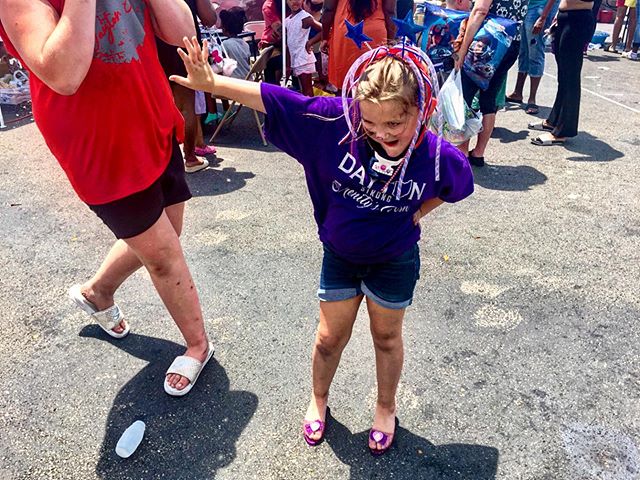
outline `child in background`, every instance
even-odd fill
[[[303,423],[303,437],[309,445],[317,445],[324,437],[329,389],[343,351],[349,340],[359,308],[365,296],[375,351],[378,395],[368,446],[372,454],[379,455],[387,451],[393,442],[397,422],[396,393],[403,365],[402,325],[406,307],[411,304],[420,269],[418,241],[421,234],[420,219],[444,202],[458,202],[473,192],[473,177],[467,158],[454,147],[427,130],[428,121],[435,109],[437,92],[432,65],[425,53],[409,45],[384,46],[364,53],[351,67],[342,86],[344,93],[355,92],[355,97],[344,102],[342,98],[330,97],[307,98],[289,90],[265,83],[245,82],[213,74],[207,60],[195,38],[185,40],[186,52],[179,50],[188,71],[188,78],[172,76],[172,81],[193,89],[203,90],[232,99],[265,114],[265,132],[270,142],[297,160],[303,166],[324,253],[319,285],[320,319],[312,355],[312,395]]]
[[[325,61],[323,66],[322,52],[320,50],[320,42],[322,38],[322,33],[311,28],[309,35],[309,39],[306,46],[307,51],[309,51],[313,53],[316,59],[316,71],[318,75],[318,84],[319,88],[324,89],[328,81],[326,69],[327,62]],[[304,9],[320,24],[324,2],[324,0],[304,0]]]
[[[202,127],[202,115],[207,114],[207,107],[205,93],[201,91],[195,91],[195,114],[197,118],[196,126],[195,149],[194,151],[196,156],[201,156],[205,157],[216,154],[217,150],[213,145],[209,145],[205,142]]]
[[[244,10],[240,7],[233,7],[229,9],[221,11],[219,14],[223,36],[229,37],[222,42],[223,48],[228,56],[237,62],[237,67],[230,76],[236,78],[245,79],[250,71],[250,56],[251,56],[249,44],[237,36],[243,31],[246,20],[246,15]]]
[[[313,53],[309,52],[306,47],[309,38],[310,28],[320,32],[323,26],[311,15],[306,11],[302,9],[302,0],[286,0],[291,12],[285,20],[285,27],[287,34],[287,48],[290,58],[290,64],[292,69],[293,75],[297,77],[303,94],[309,97],[313,96],[312,76],[316,71],[316,58]]]
[[[629,17],[626,42],[623,38],[625,44],[623,52],[628,52],[632,50],[632,46],[634,34],[636,28],[637,16],[636,14],[637,0],[617,0],[616,3],[617,10],[616,17],[612,34],[612,39],[611,44],[604,49],[607,52],[618,53],[617,48],[618,41],[620,40],[620,34],[628,11],[629,13]]]

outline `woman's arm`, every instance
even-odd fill
[[[322,29],[322,40],[321,49],[324,53],[328,53],[328,42],[330,38],[335,16],[335,11],[337,4],[337,0],[324,0],[323,11],[321,19]]]
[[[259,83],[214,74],[208,62],[208,47],[206,39],[201,49],[195,36],[190,41],[185,36],[183,40],[187,53],[181,49],[177,50],[185,65],[188,76],[184,77],[174,75],[170,76],[169,80],[191,89],[208,92],[214,95],[228,98],[257,111],[267,113],[263,102]]]
[[[455,67],[458,71],[461,69],[469,47],[478,31],[485,19],[492,4],[493,0],[477,0],[474,6],[467,23],[465,33],[460,48],[457,53],[457,58],[455,63]]]
[[[211,0],[197,0],[196,6],[197,8],[197,15],[200,19],[203,25],[207,27],[213,27],[217,21],[217,14],[214,8]]]
[[[147,0],[151,10],[152,21],[156,35],[167,44],[178,46],[182,46],[182,39],[186,36],[190,38],[195,34],[195,27],[192,14],[186,2],[182,0]]]
[[[417,225],[421,219],[421,218],[425,216],[436,208],[445,202],[439,198],[432,198],[424,201],[421,205],[419,209],[414,213],[413,218],[414,224]]]
[[[396,17],[396,0],[383,0],[383,5],[382,5],[385,21],[385,25],[387,33],[387,38],[391,43],[395,39],[396,31],[396,26],[392,19],[392,18]]]
[[[532,31],[533,35],[538,35],[544,28],[547,19],[550,12],[557,0],[547,0],[546,4],[540,16],[534,24]]]
[[[16,0],[0,0],[0,17],[9,39],[26,65],[35,75],[56,92],[63,95],[71,95],[76,92],[84,80],[92,62],[95,44],[96,0],[67,0],[60,16],[47,0],[34,1]]]

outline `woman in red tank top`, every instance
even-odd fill
[[[182,44],[182,37],[195,34],[192,16],[183,0],[0,0],[0,33],[11,53],[20,59],[30,72],[34,119],[51,151],[62,167],[79,197],[101,218],[118,239],[93,278],[70,289],[71,298],[111,336],[122,339],[130,329],[113,297],[118,287],[142,265],[146,267],[165,305],[171,313],[186,341],[187,351],[170,368],[165,379],[165,390],[171,395],[183,395],[189,391],[212,352],[204,327],[199,300],[179,242],[185,201],[190,197],[176,136],[181,136],[183,121],[173,102],[170,89],[158,60],[155,35],[174,45]]]

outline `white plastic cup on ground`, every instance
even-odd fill
[[[139,420],[135,422],[125,430],[119,440],[115,449],[117,455],[123,458],[128,458],[133,454],[140,444],[145,432],[145,423]]]

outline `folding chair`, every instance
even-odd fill
[[[257,82],[264,80],[264,71],[272,55],[275,48],[274,46],[269,46],[263,50],[251,68],[245,79],[246,80]],[[231,124],[241,109],[244,105],[238,103],[238,109],[232,114],[233,106],[239,102],[232,101],[229,106],[209,141],[213,142],[215,138],[226,123]],[[252,109],[253,114],[264,146],[267,146],[267,142],[264,135],[263,126],[258,115],[258,112]]]
[[[258,46],[262,38],[265,28],[265,21],[251,21],[245,23],[243,29],[246,32],[254,32],[254,35],[252,39],[246,39],[249,44],[250,44],[252,57],[256,58],[259,55]]]

